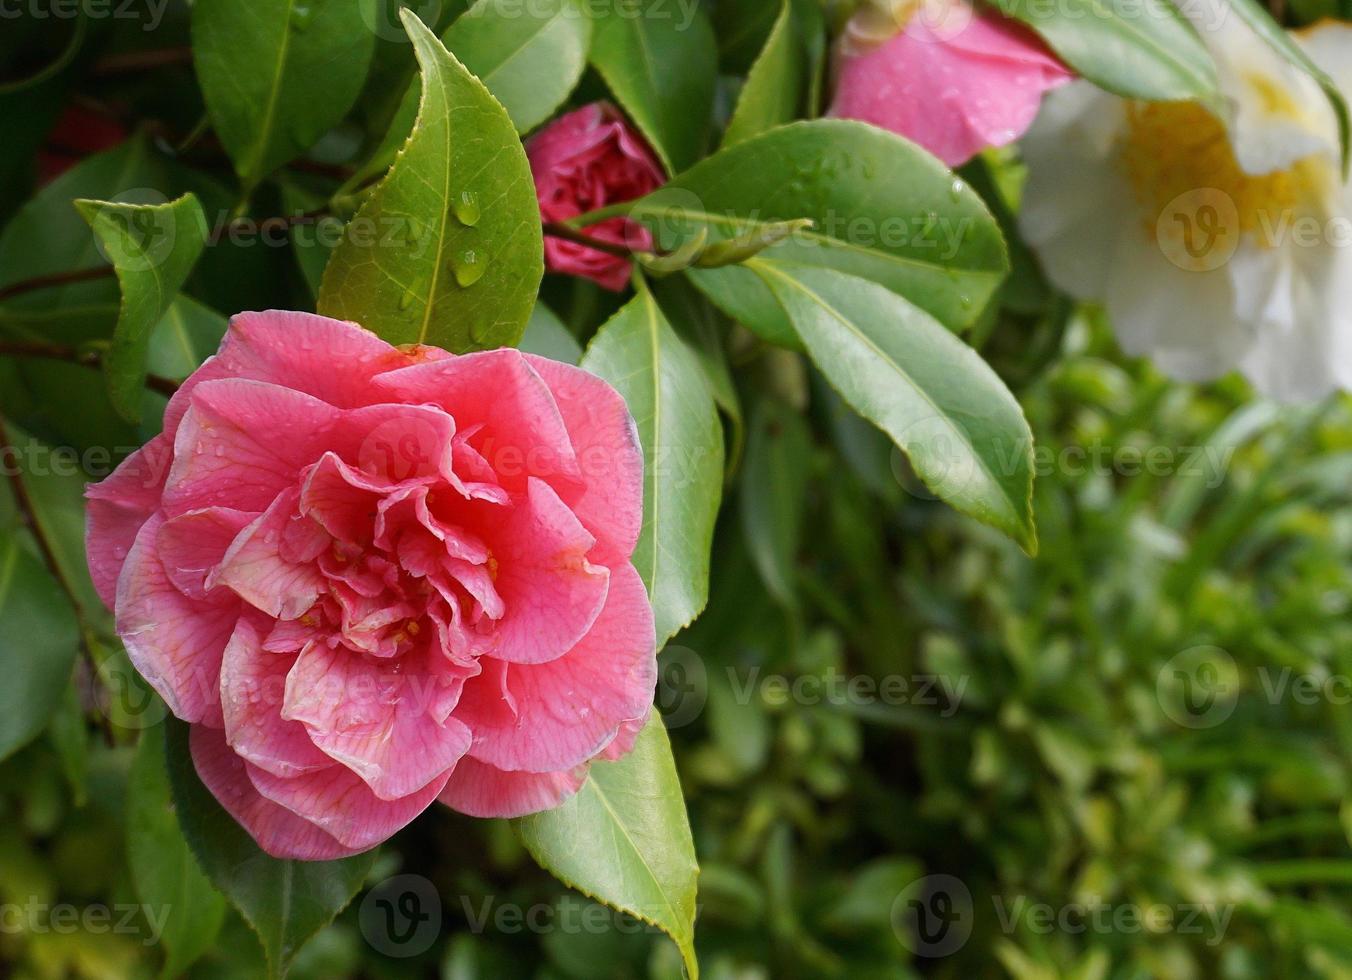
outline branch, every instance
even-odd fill
[[[573,242],[604,253],[623,258],[633,258],[637,252],[624,245],[597,239],[566,224],[558,222],[547,222],[542,225],[544,235]]]
[[[7,340],[0,339],[0,356],[29,357],[62,361],[93,369],[101,369],[103,356],[95,350],[82,351],[69,346],[37,341]],[[151,391],[170,397],[178,390],[179,384],[171,379],[156,375],[147,374],[145,385]]]
[[[6,300],[14,296],[36,290],[109,277],[114,275],[114,269],[111,265],[94,268],[51,274],[18,281],[0,289],[0,301]]]

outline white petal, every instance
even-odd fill
[[[1125,119],[1124,101],[1101,91],[1088,82],[1078,81],[1048,94],[1039,115],[1022,142],[1022,154],[1029,168],[1019,220],[1022,237],[1037,251],[1049,279],[1067,293],[1082,299],[1101,299],[1107,287],[1113,241],[1122,225],[1133,220],[1136,210],[1130,189],[1112,157]]]
[[[1317,84],[1305,73],[1288,62],[1243,21],[1226,0],[1184,0],[1179,4],[1186,17],[1192,22],[1215,59],[1222,93],[1227,97],[1227,123],[1240,167],[1250,174],[1264,174],[1286,168],[1303,157],[1319,153],[1335,158],[1338,152],[1337,117]]]

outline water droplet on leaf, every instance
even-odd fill
[[[465,251],[453,261],[453,273],[458,284],[462,287],[469,287],[479,280],[486,270],[487,265],[483,258],[472,249]]]
[[[461,192],[455,199],[453,207],[456,218],[463,224],[471,227],[477,224],[481,216],[481,212],[477,193],[467,190]]]

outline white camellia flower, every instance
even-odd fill
[[[1020,226],[1054,284],[1077,298],[1102,302],[1126,351],[1152,357],[1168,374],[1186,380],[1206,380],[1238,368],[1266,395],[1286,401],[1312,401],[1338,388],[1352,388],[1352,191],[1342,181],[1336,119],[1328,100],[1313,80],[1279,56],[1221,0],[1205,0],[1187,12],[1217,60],[1225,108],[1219,117],[1196,102],[1143,103],[1112,96],[1081,80],[1050,94],[1022,146],[1029,170]],[[1352,92],[1352,26],[1326,23],[1296,37],[1298,42],[1345,92]]]

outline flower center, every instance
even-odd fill
[[[1293,218],[1310,212],[1328,175],[1329,164],[1319,154],[1302,158],[1286,169],[1259,175],[1248,174],[1237,161],[1228,131],[1216,116],[1196,102],[1132,103],[1127,104],[1127,133],[1121,147],[1121,160],[1140,204],[1146,209],[1145,225],[1148,236],[1194,233],[1191,220],[1161,221],[1176,212],[1195,219],[1203,232],[1208,224],[1246,236],[1264,248],[1277,245],[1282,227]]]

